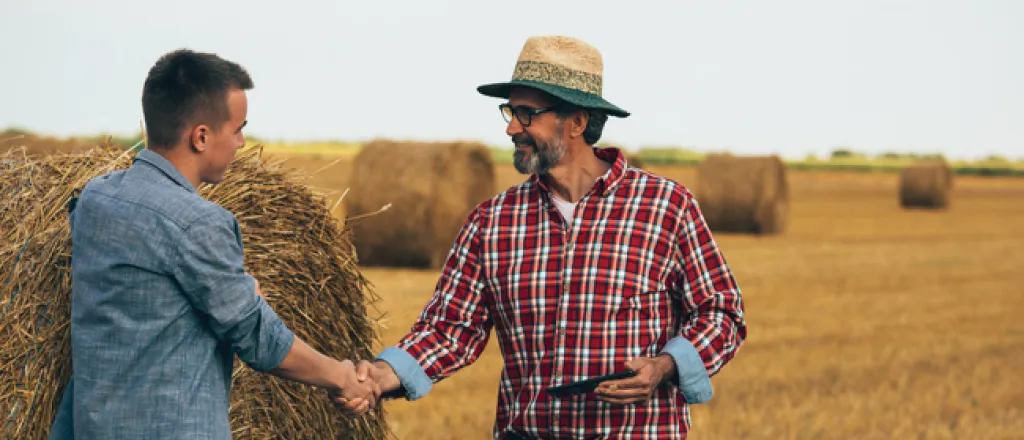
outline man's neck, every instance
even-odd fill
[[[595,156],[591,147],[587,146],[586,148],[570,148],[559,164],[548,173],[543,176],[545,182],[556,196],[564,200],[575,203],[592,189],[597,180],[610,169],[612,165]]]
[[[168,149],[151,149],[151,151],[161,156],[165,159],[173,166],[197,189],[201,182],[200,174],[198,170],[188,153],[183,151],[185,147],[177,147]]]

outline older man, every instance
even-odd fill
[[[394,346],[384,350],[373,363],[362,361],[357,370],[377,380],[386,394],[416,400],[426,394],[434,383],[473,363],[485,348],[491,328],[495,328],[504,360],[494,432],[495,438],[617,438],[650,439],[684,438],[690,428],[688,405],[705,402],[713,396],[710,380],[735,354],[746,334],[741,293],[689,190],[677,182],[631,167],[617,148],[595,148],[608,116],[625,117],[630,114],[602,98],[602,56],[587,43],[567,37],[533,37],[525,43],[511,81],[478,87],[483,95],[508,99],[499,106],[515,149],[514,166],[530,179],[476,206],[456,238],[432,297],[410,332]],[[550,387],[627,370],[638,373],[634,377],[603,382],[592,392],[561,397],[550,394]]]

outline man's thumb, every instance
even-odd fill
[[[369,377],[370,373],[370,367],[371,367],[370,363],[365,361],[361,361],[357,368],[357,377],[360,382],[365,381]]]

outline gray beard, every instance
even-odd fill
[[[565,148],[560,137],[556,137],[556,141],[547,145],[539,145],[534,147],[528,159],[526,157],[526,151],[520,150],[515,150],[513,163],[517,171],[522,174],[536,174],[540,175],[548,173],[565,155]]]

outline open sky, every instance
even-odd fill
[[[525,40],[530,35],[559,34],[578,37],[596,46],[604,54],[604,96],[634,115],[609,121],[604,138],[630,148],[653,145],[801,157],[845,146],[864,152],[941,152],[952,158],[972,158],[995,154],[1024,159],[1024,0],[699,1],[629,2],[620,1],[357,1],[300,0],[268,2],[176,0],[172,2],[37,0],[1,0],[0,11],[0,127],[17,126],[56,135],[138,132],[141,115],[140,92],[147,70],[162,53],[180,47],[213,52],[246,66],[257,86],[250,94],[248,134],[283,140],[399,138],[432,140],[473,139],[496,145],[510,145],[497,106],[500,101],[477,94],[476,85],[508,79]]]

